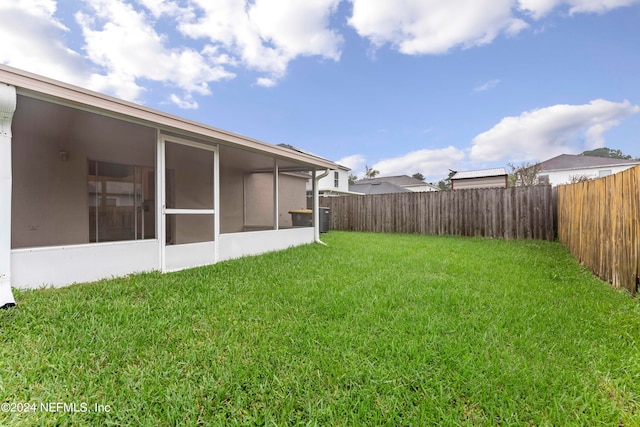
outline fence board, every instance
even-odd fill
[[[640,260],[640,166],[600,179],[558,187],[558,239],[566,245],[579,262],[603,280],[609,281],[614,288],[628,290],[632,295],[636,294],[638,287]]]
[[[536,186],[501,189],[477,189],[422,193],[400,193],[358,196],[326,197],[321,199],[321,205],[330,208],[331,229],[339,230],[387,232],[497,237],[510,239],[515,238],[531,238],[547,240],[553,240],[555,235],[552,191],[550,186]]]

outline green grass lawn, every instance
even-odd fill
[[[580,267],[559,243],[335,232],[322,236],[329,246],[310,245],[166,275],[151,273],[57,289],[15,292],[17,308],[0,312],[0,399],[15,411],[22,402],[37,406],[25,412],[0,411],[0,425],[357,425],[640,425],[640,301],[615,291]]]

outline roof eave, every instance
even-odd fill
[[[102,115],[146,124],[164,131],[184,134],[222,144],[237,146],[252,151],[270,155],[278,158],[287,159],[303,163],[314,169],[335,169],[339,166],[331,161],[302,153],[289,151],[281,147],[166,113],[106,95],[0,64],[0,82],[17,87],[17,94],[48,101],[93,112]]]
[[[587,169],[599,169],[611,167],[619,167],[628,166],[632,167],[640,165],[640,161],[636,162],[622,163],[614,164],[600,165],[588,166],[584,166],[568,168],[546,169],[541,169],[538,173],[560,172],[561,171],[573,171]]]

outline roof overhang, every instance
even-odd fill
[[[365,193],[350,191],[343,191],[331,189],[319,189],[319,193],[322,195],[334,195],[338,196],[343,195],[365,195]]]
[[[635,167],[640,165],[640,161],[634,162],[601,165],[586,166],[567,168],[563,168],[540,170],[539,169],[538,174],[546,174],[556,172],[564,172],[586,170],[597,170],[610,168],[615,167],[625,167],[630,168]]]
[[[280,147],[210,126],[109,96],[0,64],[0,83],[14,86],[19,95],[42,100],[101,115],[152,127],[166,133],[189,137],[215,144],[227,145],[280,159],[284,159],[301,164],[300,170],[338,169],[339,165],[326,159]]]

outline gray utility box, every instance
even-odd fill
[[[319,210],[319,221],[320,225],[319,229],[320,233],[326,233],[329,231],[330,227],[330,208],[322,207],[320,207]]]

